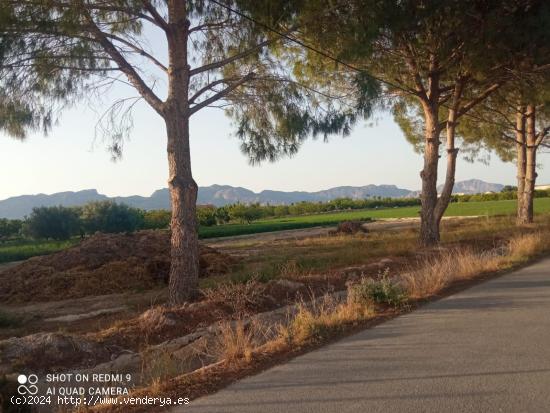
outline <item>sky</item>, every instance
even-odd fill
[[[191,126],[192,166],[196,182],[201,186],[220,184],[245,187],[255,191],[266,189],[291,191],[296,190],[314,191],[342,185],[393,184],[403,188],[414,190],[421,188],[419,173],[422,167],[422,159],[406,141],[399,128],[388,115],[379,114],[376,121],[359,123],[348,138],[332,137],[328,143],[318,140],[308,140],[296,156],[252,167],[240,151],[238,139],[234,137],[231,122],[220,109],[207,109],[193,116]],[[167,174],[166,141],[163,122],[145,103],[137,106],[134,117],[134,128],[129,141],[125,143],[123,159],[113,162],[106,148],[108,143],[95,136],[94,130],[98,117],[98,107],[91,108],[83,104],[64,113],[48,136],[38,133],[32,134],[23,142],[0,136],[0,164],[4,173],[0,174],[0,199],[25,194],[50,193],[94,188],[108,196],[149,195],[155,190],[166,187]],[[488,165],[460,160],[457,167],[457,181],[474,178],[505,184],[514,184],[515,169],[513,164],[503,163],[493,154]],[[550,183],[550,168],[540,168],[538,183]],[[548,164],[548,154],[539,157],[539,164]],[[439,176],[444,177],[444,159],[442,159]]]
[[[207,108],[193,115],[191,122],[192,167],[195,179],[199,186],[222,184],[245,187],[257,192],[265,189],[291,191],[316,191],[338,186],[361,186],[371,184],[393,184],[405,189],[418,190],[421,186],[419,172],[422,168],[422,159],[405,139],[399,128],[388,114],[379,114],[376,120],[357,124],[350,136],[345,138],[334,136],[326,143],[321,140],[308,140],[294,157],[282,159],[274,163],[264,163],[259,166],[251,166],[245,156],[240,152],[238,139],[232,136],[233,129],[230,121],[220,109]],[[99,117],[116,97],[125,97],[135,92],[124,86],[116,86],[98,101],[93,98],[62,113],[57,124],[47,136],[41,133],[30,134],[23,143],[0,133],[0,200],[17,195],[95,189],[108,196],[149,195],[156,190],[167,186],[167,169],[165,129],[162,119],[144,102],[136,104],[134,114],[134,125],[130,140],[126,142],[122,159],[114,163],[107,149],[108,143],[95,136],[95,127]],[[515,184],[515,169],[513,164],[504,164],[493,154],[488,165],[458,160],[456,176],[457,181],[475,178],[502,184]],[[165,43],[158,31],[145,27],[145,36],[150,49],[162,61],[166,60]],[[539,169],[538,183],[550,183],[550,167]],[[539,156],[539,165],[548,164],[549,155]],[[444,178],[445,160],[441,158],[439,176]]]

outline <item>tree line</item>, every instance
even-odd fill
[[[550,131],[548,97],[550,70],[550,3],[543,0],[384,0],[162,0],[100,0],[78,1],[52,0],[3,0],[0,7],[0,129],[17,138],[24,138],[30,130],[50,130],[58,113],[84,97],[99,95],[117,82],[134,89],[138,96],[118,99],[102,117],[100,130],[110,137],[113,156],[120,156],[131,129],[131,109],[141,100],[164,120],[167,143],[168,184],[171,197],[171,261],[169,295],[171,304],[180,304],[196,294],[198,282],[197,185],[192,175],[189,125],[195,113],[211,107],[221,108],[231,117],[243,152],[255,163],[297,153],[306,138],[349,134],[355,124],[379,111],[390,111],[410,142],[423,156],[419,244],[430,248],[440,241],[440,221],[452,198],[458,153],[473,157],[480,150],[496,150],[503,158],[516,161],[518,172],[518,224],[531,223],[537,151],[545,146]],[[437,188],[440,157],[445,159],[444,186],[439,197]],[[147,47],[153,31],[162,44]],[[400,167],[389,151],[388,167]]]
[[[130,232],[146,229],[166,229],[170,227],[171,210],[144,210],[112,201],[98,201],[75,207],[53,206],[34,207],[30,215],[22,220],[0,219],[0,240],[22,237],[37,239],[47,239],[64,240],[76,236],[92,235],[97,232],[110,233]],[[420,200],[412,198],[395,199],[385,198],[369,200],[355,200],[343,198],[324,203],[318,202],[301,202],[288,205],[266,205],[237,203],[219,207],[204,205],[197,207],[197,224],[201,226],[211,226],[232,223],[249,223],[264,218],[271,218],[357,209],[419,205]]]
[[[33,208],[31,215],[22,220],[0,219],[0,241],[23,237],[38,239],[47,239],[64,240],[76,236],[92,235],[97,232],[110,233],[132,232],[137,230],[154,229],[166,229],[170,227],[171,214],[170,210],[143,210],[112,201],[100,201],[89,203],[80,207],[68,207],[58,206]],[[339,198],[325,202],[311,202],[305,201],[284,205],[269,205],[236,203],[219,207],[208,205],[197,206],[197,219],[198,225],[207,227],[232,223],[244,223],[248,224],[261,219],[279,218],[312,214],[318,214],[343,211],[385,208],[394,208],[421,205],[421,199],[412,197],[402,198],[375,197],[366,199]],[[500,192],[453,195],[450,202],[476,202],[510,200],[516,200],[518,196],[518,187],[507,186]],[[535,190],[533,198],[550,198],[550,190]]]
[[[30,215],[21,220],[0,219],[0,240],[8,240],[21,237],[36,239],[66,240],[75,236],[83,236],[101,232],[108,233],[131,232],[144,227],[149,221],[144,211],[121,204],[109,201],[102,201],[89,203],[80,207],[65,207],[61,206],[41,207],[35,207]]]

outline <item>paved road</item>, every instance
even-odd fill
[[[290,362],[236,383],[218,393],[192,402],[179,411],[189,413],[221,412],[250,413],[402,412],[550,412],[550,258],[530,267],[491,281],[431,304],[421,309],[297,358]]]

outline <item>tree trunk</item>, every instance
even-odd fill
[[[526,162],[525,181],[522,205],[522,223],[533,223],[533,202],[536,177],[536,137],[535,122],[536,120],[535,105],[528,105],[526,113]]]
[[[196,294],[198,286],[199,264],[199,256],[196,209],[196,204],[198,188],[192,176],[190,159],[189,130],[188,118],[182,114],[173,114],[167,121],[168,142],[167,146],[169,169],[169,178],[168,182],[171,200],[172,215],[171,224],[171,264],[169,278],[169,304],[174,305],[180,304],[190,299]]]
[[[517,224],[520,225],[525,223],[524,195],[526,168],[526,147],[525,124],[525,108],[522,106],[518,106],[516,114],[516,136],[517,180]]]
[[[449,204],[454,186],[455,182],[456,164],[457,155],[459,150],[455,146],[455,137],[460,99],[462,95],[463,85],[462,81],[460,79],[456,82],[451,106],[448,110],[448,117],[446,125],[446,138],[447,164],[445,182],[436,206],[436,218],[439,226],[441,220]]]
[[[198,229],[196,213],[196,204],[198,188],[192,176],[189,135],[189,70],[187,48],[189,29],[189,21],[187,17],[186,2],[178,0],[168,0],[169,25],[167,34],[169,65],[168,72],[169,76],[168,93],[164,117],[167,129],[167,150],[169,166],[169,178],[168,182],[171,199],[172,214],[171,227],[171,263],[169,279],[169,304],[174,305],[180,304],[192,298],[197,292],[198,286],[199,264]]]
[[[422,246],[431,246],[436,245],[439,241],[439,221],[436,214],[436,207],[438,198],[437,189],[437,181],[439,154],[439,142],[440,129],[438,119],[438,114],[437,105],[424,104],[425,128],[424,167],[420,174],[422,180],[421,213],[420,242]]]

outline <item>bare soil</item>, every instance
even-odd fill
[[[76,246],[60,252],[45,256],[35,257],[16,265],[0,270],[0,302],[9,303],[35,302],[57,300],[61,297],[74,298],[125,292],[129,290],[142,291],[160,287],[166,284],[170,267],[169,248],[169,231],[141,231],[131,234],[96,234]],[[236,261],[229,256],[204,245],[200,245],[200,273],[202,277],[216,274],[224,274]]]

